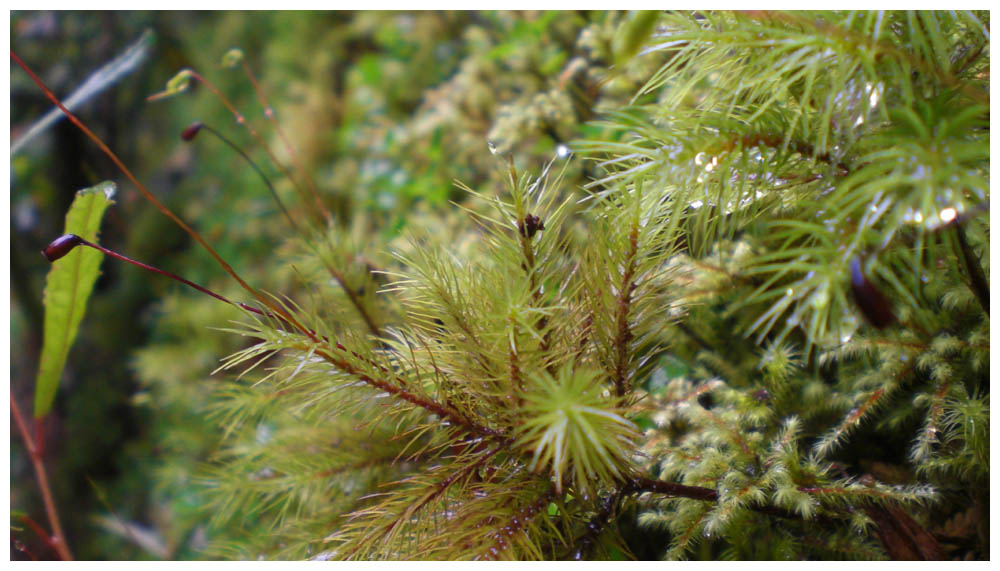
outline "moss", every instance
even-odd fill
[[[988,559],[989,314],[982,295],[989,273],[988,14],[943,12],[799,13],[670,12],[659,14],[362,14],[303,37],[353,58],[298,58],[273,45],[268,54],[336,78],[274,95],[275,101],[306,93],[290,124],[323,124],[323,133],[296,134],[334,218],[268,251],[257,277],[280,296],[268,302],[272,320],[245,314],[221,336],[193,326],[215,317],[184,295],[170,298],[154,344],[136,361],[165,448],[157,500],[173,512],[160,533],[178,538],[197,528],[207,547],[188,539],[174,555],[258,559],[557,559],[561,558],[780,559]],[[211,379],[203,361],[177,362],[184,351],[201,356],[231,354]]]

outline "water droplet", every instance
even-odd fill
[[[879,90],[869,84],[866,87],[870,94],[869,99],[870,107],[874,107],[877,105],[879,98]]]
[[[565,158],[569,156],[571,152],[569,146],[561,143],[556,146],[556,153],[557,157],[561,158]]]
[[[265,424],[260,424],[257,428],[255,436],[255,439],[258,444],[264,444],[270,441],[272,435],[272,431],[271,427]]]
[[[493,142],[488,140],[487,143],[489,149],[492,155],[493,154],[497,154],[498,150],[496,146]]]

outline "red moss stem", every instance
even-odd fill
[[[12,390],[10,396],[10,405],[13,418],[24,443],[35,471],[43,502],[49,523],[53,531],[52,535],[48,536],[37,524],[32,528],[44,538],[48,538],[45,542],[56,551],[60,558],[65,561],[72,561],[73,557],[68,546],[64,532],[62,528],[40,451],[31,437],[24,419],[17,405]]]
[[[331,220],[331,214],[325,207],[320,199],[315,183],[302,163],[296,151],[275,118],[273,109],[267,101],[265,94],[244,58],[241,61],[242,67],[265,110],[265,115],[272,125],[288,152],[293,162],[305,181],[313,197],[315,203],[327,220]]]
[[[73,114],[69,111],[61,101],[27,65],[11,49],[10,54],[12,59],[25,71],[50,101],[58,107],[70,121],[98,146],[101,150],[122,172],[136,187],[145,198],[203,247],[219,265],[256,299],[292,324],[301,331],[307,331],[294,318],[242,279],[235,271],[207,242],[199,233],[189,226],[156,198],[135,176],[106,144]]]
[[[277,158],[263,140],[259,134],[247,120],[242,113],[238,111],[232,102],[212,83],[193,70],[189,69],[190,77],[196,80],[208,88],[235,118],[237,122],[247,128],[251,136],[263,149],[270,159],[293,184],[305,203],[305,195],[288,169]],[[318,195],[314,193],[314,200],[317,207],[316,214],[318,223],[324,224],[323,217],[327,221],[332,220],[331,214],[322,203]],[[318,217],[321,213],[323,218]]]

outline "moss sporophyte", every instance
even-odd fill
[[[252,286],[202,236],[148,191],[111,149],[63,104],[12,50],[11,58],[152,204],[201,246],[241,288],[235,295],[114,252],[88,233],[65,233],[42,250],[55,267],[85,248],[162,275],[244,311],[225,332],[247,339],[213,373],[222,380],[162,381],[161,388],[197,387],[209,402],[192,415],[213,439],[176,480],[196,490],[216,557],[332,559],[582,559],[586,558],[881,559],[988,558],[989,420],[988,208],[989,184],[988,15],[969,12],[771,13],[671,12],[580,16],[569,23],[545,13],[510,26],[510,43],[474,22],[463,34],[453,73],[419,98],[404,94],[368,108],[341,92],[340,121],[374,108],[424,113],[406,130],[375,121],[354,138],[340,130],[339,151],[377,139],[391,146],[378,160],[332,168],[313,181],[240,50],[225,53],[224,67],[242,70],[264,112],[268,132],[258,131],[227,95],[194,69],[182,70],[153,101],[179,94],[193,82],[206,87],[254,142],[251,151],[201,120],[180,132],[187,144],[206,130],[249,165],[291,232],[269,260],[289,290],[274,296]],[[328,185],[355,173],[401,200],[469,146],[472,132],[492,170],[470,170],[477,184],[428,206],[430,192],[406,204],[397,227],[382,231],[360,208],[343,212]],[[405,54],[421,57],[420,46],[380,36],[347,75],[351,89],[385,82]],[[13,411],[34,463],[52,532],[33,526],[61,558],[71,558],[36,445],[11,395]],[[490,91],[491,75],[516,72],[522,85]],[[444,129],[448,113],[462,113],[478,131]],[[250,154],[261,150],[284,178],[272,180]],[[294,168],[286,167],[266,142],[272,130]],[[168,308],[205,310],[192,295]],[[365,206],[393,207],[373,194]],[[419,160],[407,152],[425,138]],[[535,168],[517,168],[522,152]]]

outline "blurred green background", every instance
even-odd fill
[[[338,221],[354,230],[357,239],[386,244],[420,213],[440,212],[464,197],[455,180],[481,190],[501,185],[503,152],[534,168],[565,156],[570,142],[599,128],[587,125],[606,106],[626,103],[648,70],[623,69],[606,82],[614,33],[622,14],[574,12],[322,12],[12,12],[10,21],[11,47],[62,98],[151,30],[153,39],[144,60],[128,74],[75,110],[161,200],[197,228],[245,278],[265,290],[295,295],[295,271],[279,270],[278,258],[288,257],[290,230],[257,175],[231,149],[203,135],[190,144],[180,141],[180,132],[194,120],[202,120],[244,147],[270,176],[283,199],[298,217],[305,211],[290,183],[210,92],[195,83],[187,93],[159,101],[146,101],[182,68],[192,67],[219,87],[257,128],[282,162],[293,166],[242,71],[221,67],[223,54],[238,46],[262,83],[279,121]],[[54,411],[45,421],[47,467],[71,547],[79,559],[184,559],[201,557],[209,534],[191,468],[209,454],[217,437],[200,407],[219,359],[240,347],[241,340],[209,327],[222,327],[239,312],[134,267],[106,260],[64,375]],[[102,225],[102,244],[237,298],[237,291],[211,258],[142,197],[87,138],[67,121],[59,121],[11,155],[11,385],[22,410],[29,412],[41,338],[43,284],[48,265],[36,252],[61,233],[64,215],[75,191],[110,178],[120,189]],[[11,62],[11,141],[16,142],[52,107],[23,71]],[[16,431],[11,431],[11,506],[45,522],[34,475]],[[37,538],[12,519],[13,535],[37,558],[53,556]],[[571,165],[567,183],[584,181],[587,165]],[[12,541],[11,558],[27,557]]]

